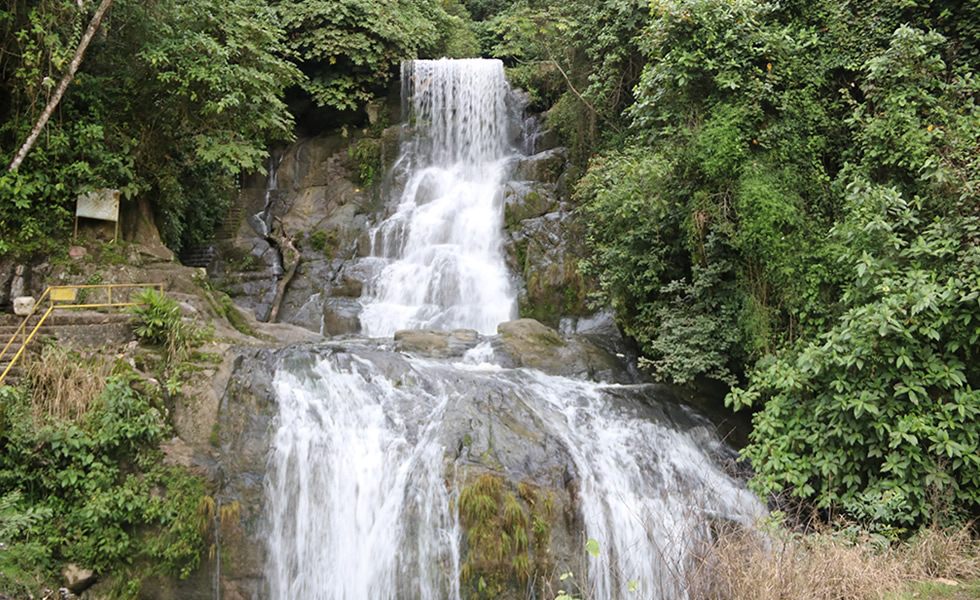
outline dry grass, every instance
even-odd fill
[[[31,406],[33,417],[40,422],[51,419],[79,419],[86,413],[90,402],[99,396],[105,387],[106,378],[111,374],[112,362],[99,353],[85,358],[54,343],[45,347],[40,356],[32,360],[27,367],[27,375],[32,389]]]
[[[925,530],[903,547],[903,552],[908,568],[914,571],[915,579],[939,578],[952,579],[971,579],[980,578],[980,541],[972,537],[969,529],[946,530],[933,527]]]
[[[703,553],[692,578],[690,597],[723,600],[867,600],[893,597],[911,582],[937,579],[975,579],[980,577],[980,543],[972,537],[968,529],[952,530],[929,528],[909,542],[885,547],[867,541],[857,542],[847,536],[830,531],[802,534],[779,533],[766,537],[743,528],[733,527],[719,533]]]

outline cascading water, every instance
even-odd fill
[[[278,171],[284,157],[283,152],[279,151],[271,154],[269,158],[269,165],[264,198],[264,204],[262,210],[257,213],[248,215],[246,219],[256,233],[264,239],[270,240],[271,228],[273,216],[270,210],[279,192],[278,187]],[[272,273],[274,284],[283,274],[282,258],[279,252],[274,252],[273,256]]]
[[[506,422],[519,418],[529,442],[545,435],[556,440],[570,458],[586,535],[599,541],[600,553],[587,570],[589,599],[684,599],[685,573],[708,521],[728,521],[749,524],[763,513],[758,501],[718,467],[719,456],[730,453],[714,436],[709,422],[659,399],[652,385],[607,385],[547,375],[529,369],[505,369],[482,362],[493,357],[486,345],[471,350],[469,363],[408,358],[361,347],[333,348],[324,355],[311,354],[282,365],[274,382],[281,408],[266,482],[270,524],[268,577],[273,600],[304,598],[358,600],[389,599],[456,600],[460,597],[459,571],[461,534],[453,508],[455,480],[452,455],[461,421],[484,456],[492,456],[506,474],[529,460],[511,447],[517,458],[509,459],[493,446]],[[492,424],[498,432],[485,435],[471,415],[483,409],[503,416]],[[563,472],[565,468],[557,462],[547,468]],[[561,480],[543,483],[562,487]]]
[[[666,406],[658,402],[654,389],[643,395],[644,405],[617,402],[617,394],[636,392],[635,388],[601,385],[531,373],[523,392],[534,398],[533,404],[569,450],[581,479],[581,504],[587,535],[599,543],[599,556],[590,558],[587,597],[601,599],[628,598],[686,598],[688,569],[711,521],[729,521],[749,526],[764,513],[757,500],[719,467],[719,458],[730,452],[718,441],[707,421],[695,419],[691,426],[683,430],[667,416]]]
[[[459,581],[466,542],[455,511],[461,470],[492,468],[508,479],[567,491],[569,508],[581,514],[585,536],[598,540],[600,553],[578,577],[595,600],[685,598],[685,572],[709,521],[722,520],[748,524],[763,513],[761,505],[719,467],[719,457],[732,453],[714,437],[709,424],[690,410],[660,399],[656,386],[602,384],[547,375],[534,370],[500,367],[490,342],[472,343],[462,360],[414,358],[385,350],[390,341],[340,343],[293,353],[279,365],[273,386],[280,406],[266,476],[266,582],[272,599],[389,600],[460,600],[466,584]],[[470,328],[489,333],[514,314],[514,299],[500,250],[500,186],[510,148],[504,131],[506,83],[498,61],[440,61],[407,62],[402,77],[412,102],[410,136],[399,165],[408,178],[396,210],[375,232],[376,260],[383,262],[360,317],[367,333],[381,337],[403,328]],[[503,440],[521,447],[502,448]]]
[[[267,489],[270,507],[269,561],[268,570],[272,599],[325,598],[338,600],[429,599],[457,598],[458,530],[448,510],[449,498],[442,467],[444,450],[436,437],[448,396],[418,389],[402,390],[378,374],[376,367],[360,358],[348,356],[345,365],[326,360],[281,368],[274,383],[280,403],[279,426],[273,442]]]
[[[402,153],[394,169],[405,173],[407,179],[393,214],[374,230],[372,254],[380,264],[378,276],[366,286],[362,302],[364,309],[360,316],[363,332],[371,337],[389,336],[399,329],[428,328],[446,330],[469,328],[484,333],[495,333],[497,324],[516,315],[515,295],[502,254],[502,191],[508,160],[516,153],[508,138],[508,86],[500,60],[444,60],[434,61],[406,61],[402,69],[402,91],[409,117]]]

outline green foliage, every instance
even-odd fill
[[[204,1],[195,3],[194,10],[182,10],[177,2],[156,3],[147,16],[158,20],[159,36],[143,44],[136,57],[153,70],[155,82],[167,89],[168,94],[161,107],[167,110],[191,108],[190,118],[180,123],[191,154],[200,161],[230,170],[260,168],[266,155],[265,147],[257,144],[271,133],[288,137],[292,123],[280,97],[284,86],[297,82],[299,73],[282,58],[282,33],[278,28],[275,14],[267,4],[254,0]]]
[[[518,484],[518,496],[504,490],[504,481],[499,477],[486,472],[460,491],[458,503],[460,521],[466,532],[465,559],[461,567],[460,581],[473,589],[472,597],[495,598],[512,583],[527,583],[534,580],[535,573],[546,574],[550,566],[548,553],[553,507],[552,495],[541,498],[534,487],[526,483]]]
[[[662,280],[674,280],[683,276],[683,265],[679,270],[675,265],[684,263],[682,240],[682,216],[666,180],[672,165],[669,159],[662,156],[633,151],[626,153],[615,153],[595,159],[575,190],[575,200],[581,204],[588,229],[588,240],[593,254],[584,265],[587,272],[598,277],[601,289],[608,295],[617,314],[631,336],[637,334],[630,326],[633,320],[659,292]]]
[[[829,330],[779,357],[759,363],[747,387],[733,390],[728,400],[737,407],[765,404],[754,420],[753,444],[744,451],[758,473],[754,484],[763,492],[786,490],[802,498],[813,498],[823,508],[845,511],[864,520],[892,526],[912,526],[927,521],[976,516],[980,510],[980,393],[973,387],[979,376],[975,354],[980,332],[980,254],[974,242],[980,228],[976,216],[947,215],[924,219],[919,200],[907,202],[896,189],[856,182],[848,188],[848,215],[830,234],[851,276],[842,300],[844,311]]]
[[[751,0],[656,0],[638,42],[648,57],[631,109],[633,139],[624,147],[595,158],[576,190],[591,249],[586,265],[625,331],[639,341],[647,362],[661,378],[685,382],[702,375],[734,382],[748,364],[748,382],[732,391],[729,403],[758,410],[752,442],[744,452],[755,468],[757,490],[789,493],[892,531],[936,518],[976,517],[978,510],[976,359],[977,323],[976,191],[980,182],[980,112],[977,107],[976,44],[969,36],[980,24],[973,4],[889,1],[854,5],[826,1],[773,3]]]
[[[317,230],[309,236],[309,238],[311,249],[317,252],[322,252],[326,246],[327,234],[324,230]]]
[[[922,31],[904,25],[896,29],[884,51],[868,59],[864,66],[868,76],[862,86],[866,101],[855,105],[850,122],[858,128],[864,168],[881,178],[889,178],[907,185],[921,177],[945,188],[942,192],[952,201],[976,193],[975,183],[980,177],[980,165],[974,153],[980,142],[976,125],[980,120],[980,109],[975,102],[980,86],[975,73],[963,67],[950,68],[943,56],[945,37],[934,31]]]
[[[360,184],[366,187],[370,187],[376,183],[376,177],[382,175],[382,154],[383,140],[375,138],[361,138],[351,145],[348,150],[348,155],[354,165],[354,169],[357,174]]]
[[[450,14],[442,2],[435,0],[285,0],[277,5],[278,14],[288,33],[287,47],[291,57],[299,63],[308,79],[301,84],[317,104],[343,110],[356,108],[383,91],[401,61],[414,58],[455,53],[469,54],[475,50],[475,37],[467,32],[468,16],[458,3],[448,3],[455,14]]]
[[[732,265],[724,258],[725,248],[720,238],[712,233],[704,240],[694,235],[700,256],[692,257],[687,247],[689,236],[683,210],[671,181],[672,161],[660,156],[633,151],[597,159],[576,187],[575,195],[587,224],[591,255],[583,265],[587,273],[597,276],[600,290],[611,303],[625,332],[638,341],[647,357],[645,363],[662,379],[686,384],[699,376],[708,376],[732,382],[729,365],[741,339],[737,326],[739,304],[732,282]],[[697,231],[704,227],[702,223],[693,225]]]
[[[126,309],[134,318],[133,331],[142,341],[163,347],[167,350],[168,362],[179,361],[186,357],[192,337],[181,319],[179,303],[153,288],[146,288],[133,295],[132,300],[136,304]]]
[[[652,317],[639,339],[645,342],[644,348],[648,356],[641,359],[641,365],[648,366],[657,377],[680,384],[692,383],[696,377],[705,376],[732,384],[736,382],[729,368],[733,356],[737,356],[741,336],[737,323],[739,308],[732,297],[734,291],[730,283],[724,280],[729,273],[729,264],[718,258],[705,266],[696,263],[692,268],[691,281],[683,280],[671,281],[660,289],[661,302],[657,302]]]
[[[281,97],[285,87],[299,81],[300,73],[282,58],[282,35],[270,7],[262,0],[212,1],[192,5],[174,0],[146,3],[118,0],[86,53],[80,69],[39,140],[18,172],[0,174],[0,253],[15,251],[27,254],[57,245],[67,235],[77,193],[104,187],[120,189],[125,203],[141,194],[153,203],[165,241],[174,248],[205,238],[226,209],[239,169],[260,169],[268,142],[291,136],[292,120]],[[61,78],[94,5],[65,2],[27,3],[28,10],[3,12],[0,71],[0,157],[8,162],[34,125],[54,84]]]
[[[316,252],[321,252],[331,258],[336,251],[338,246],[337,234],[332,228],[329,232],[322,230],[318,230],[312,233],[309,237],[309,241],[311,249]]]
[[[20,389],[0,388],[0,459],[0,537],[6,545],[0,556],[5,591],[37,591],[42,584],[52,588],[61,564],[71,561],[94,569],[101,577],[117,576],[124,597],[126,587],[138,587],[140,580],[130,580],[130,565],[139,565],[142,578],[162,574],[186,576],[199,564],[204,542],[193,518],[200,498],[204,494],[203,481],[181,469],[163,466],[157,445],[168,433],[157,408],[122,377],[111,378],[82,421],[34,420],[28,398]]]
[[[12,490],[0,496],[0,538],[2,545],[0,553],[0,586],[8,593],[26,596],[39,587],[40,581],[43,575],[37,567],[39,560],[44,558],[48,552],[43,542],[37,539],[31,539],[29,534],[44,521],[54,517],[51,508],[24,505],[22,490]]]
[[[599,2],[521,0],[511,3],[490,15],[477,7],[473,8],[483,46],[490,55],[503,59],[508,66],[511,81],[531,93],[531,109],[538,111],[548,110],[548,126],[558,132],[576,165],[584,166],[600,141],[621,140],[621,130],[625,120],[621,113],[633,100],[632,92],[644,62],[636,39],[650,16],[646,0],[603,0]]]

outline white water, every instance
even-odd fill
[[[577,508],[582,512],[586,536],[598,541],[601,554],[577,575],[583,596],[595,600],[687,598],[685,583],[693,546],[714,518],[750,524],[764,509],[718,466],[718,456],[727,452],[706,423],[657,401],[654,387],[603,385],[499,366],[490,344],[483,341],[453,363],[409,358],[372,349],[312,351],[282,363],[273,382],[280,409],[273,437],[266,480],[267,584],[273,600],[458,600],[461,533],[453,507],[456,490],[455,469],[460,427],[474,426],[473,406],[497,402],[518,427],[540,427],[540,437],[558,441],[570,464],[555,456],[548,464],[574,473]],[[469,328],[488,333],[515,315],[514,299],[500,250],[500,187],[510,149],[504,131],[506,84],[499,61],[417,61],[404,68],[416,125],[398,165],[408,176],[404,191],[390,217],[375,230],[375,254],[382,266],[365,299],[361,321],[367,334],[384,337],[401,328]],[[500,467],[504,476],[521,479],[521,463]],[[562,480],[540,483],[562,488]]]
[[[575,573],[590,599],[683,599],[692,553],[711,520],[721,519],[749,525],[764,512],[757,500],[717,466],[718,454],[727,452],[704,421],[683,417],[682,427],[666,416],[681,409],[660,404],[652,387],[605,385],[545,375],[532,370],[489,367],[484,347],[458,366],[419,359],[378,359],[378,353],[338,353],[297,362],[281,368],[274,383],[280,403],[279,421],[270,458],[267,491],[270,524],[268,577],[272,599],[387,600],[459,600],[460,532],[453,509],[454,459],[447,457],[460,416],[489,396],[500,399],[498,408],[509,417],[536,424],[561,444],[570,455],[587,536],[599,542],[599,559],[590,559],[588,573]]]
[[[444,477],[444,448],[435,440],[448,397],[428,394],[422,389],[399,390],[370,364],[354,357],[342,367],[327,359],[278,371],[274,384],[280,404],[278,428],[273,440],[266,486],[269,524],[267,576],[272,599],[389,600],[412,597],[421,600],[458,598],[458,526],[449,511],[450,499]]]
[[[651,419],[640,407],[614,402],[615,393],[630,390],[629,386],[605,386],[530,372],[528,376],[533,382],[524,387],[539,412],[569,449],[581,479],[581,505],[588,538],[598,541],[599,557],[589,557],[589,580],[584,597],[599,599],[630,598],[686,599],[692,562],[712,520],[730,521],[750,526],[765,513],[756,497],[718,466],[719,456],[727,452],[706,421],[683,432],[672,424]]]
[[[502,254],[502,191],[508,160],[514,153],[507,136],[507,94],[511,92],[499,60],[446,60],[435,61],[410,61],[402,67],[403,96],[413,124],[407,125],[402,154],[394,170],[406,173],[406,182],[390,216],[373,231],[372,255],[381,263],[380,274],[365,287],[360,318],[363,333],[372,337],[391,336],[397,329],[473,329],[483,333],[495,333],[498,324],[516,317],[516,299]]]

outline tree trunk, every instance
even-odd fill
[[[277,322],[278,315],[286,288],[295,274],[302,257],[300,252],[296,247],[292,239],[287,233],[280,219],[279,224],[282,233],[281,237],[273,233],[269,236],[277,245],[282,259],[283,265],[286,269],[284,276],[280,279],[278,283],[274,300],[268,320],[269,324]]]
[[[113,0],[102,0],[76,50],[68,71],[62,78],[54,94],[49,101],[24,144],[20,149],[8,168],[8,172],[14,172],[20,165],[39,136],[43,128],[53,113],[65,91],[71,82],[82,60],[84,54],[99,26],[105,14],[111,5]]]

